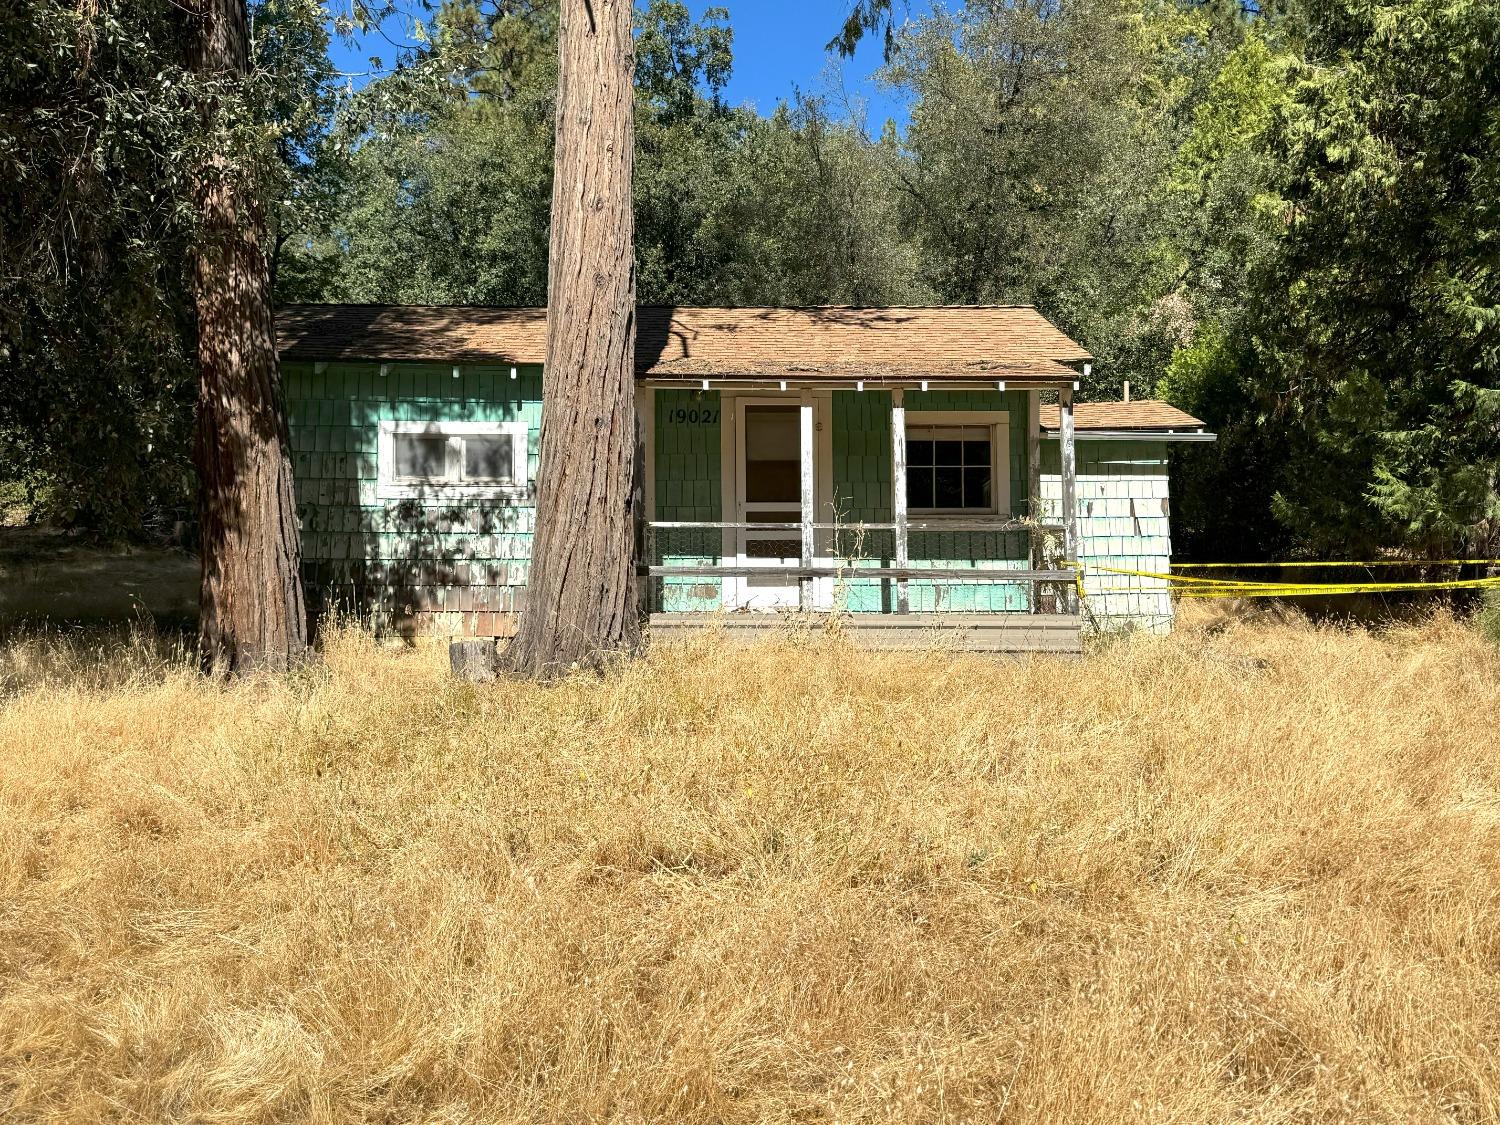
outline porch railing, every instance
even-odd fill
[[[798,604],[802,610],[814,610],[813,580],[832,579],[836,584],[834,600],[838,600],[837,584],[876,581],[895,584],[893,613],[910,613],[910,583],[975,583],[1021,587],[1025,592],[1025,610],[994,610],[990,612],[1047,612],[1045,592],[1052,591],[1053,612],[1077,613],[1076,599],[1069,597],[1077,582],[1076,570],[1062,561],[1040,566],[1040,543],[1048,534],[1064,532],[1062,523],[1001,519],[905,520],[904,530],[910,535],[960,533],[983,534],[1026,534],[1030,539],[1025,567],[917,565],[898,557],[895,565],[887,565],[882,556],[906,554],[901,551],[877,552],[839,550],[850,539],[859,549],[867,532],[897,532],[897,522],[645,521],[641,557],[650,560],[636,569],[646,588],[647,604],[654,610],[663,604],[670,579],[780,579],[798,582]],[[700,536],[714,532],[794,532],[803,543],[797,564],[720,562],[656,562],[667,557],[723,558],[723,543],[680,543],[670,548],[661,547],[661,533],[684,533]],[[832,534],[830,549],[816,553],[812,545],[816,533]],[[815,561],[817,554],[834,559],[830,562]],[[721,584],[717,593],[722,604],[724,588]]]
[[[798,580],[800,606],[804,610],[814,609],[813,583],[820,579],[852,581],[874,577],[895,582],[897,613],[909,613],[911,582],[981,582],[1023,585],[1031,612],[1041,612],[1044,588],[1053,587],[1057,604],[1065,614],[1080,612],[1076,569],[1068,561],[1045,566],[1038,533],[1047,526],[1014,520],[912,520],[907,505],[907,449],[905,389],[899,385],[891,388],[891,522],[832,524],[814,522],[817,505],[815,450],[815,399],[811,386],[799,387],[799,522],[646,521],[649,471],[645,418],[651,417],[651,388],[637,388],[636,466],[632,508],[636,515],[636,549],[649,606],[657,583],[669,583],[674,577],[719,579],[721,600],[726,579],[768,577]],[[693,534],[717,531],[796,532],[800,547],[797,566],[728,565],[701,560],[722,558],[726,551],[708,544],[681,563],[658,562],[654,536],[672,529]],[[1003,532],[1024,530],[1033,532],[1027,555],[1028,569],[978,566],[961,568],[911,566],[910,537],[930,532]],[[1079,536],[1076,484],[1076,445],[1073,395],[1080,383],[1071,379],[1058,384],[1061,522],[1053,526],[1061,532],[1063,560],[1076,558]],[[856,557],[836,565],[815,562],[819,555],[839,557],[840,534],[872,531],[892,533],[891,565],[862,566]],[[1032,386],[1028,396],[1027,488],[1033,502],[1039,497],[1041,480],[1040,390]],[[816,538],[819,531],[835,533],[834,552],[818,552]]]

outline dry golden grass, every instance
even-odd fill
[[[1079,662],[859,654],[817,635],[742,650],[713,637],[595,680],[477,687],[448,680],[441,648],[391,651],[354,632],[333,638],[324,664],[290,679],[217,687],[142,648],[78,656],[53,645],[15,645],[0,661],[0,1110],[6,1121],[1226,1121],[1476,1121],[1500,1118],[1500,759],[1500,658],[1463,624],[1446,619],[1377,634],[1226,617],[1161,640],[1120,641]]]

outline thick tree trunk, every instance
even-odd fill
[[[633,48],[630,0],[562,0],[556,147],[549,270],[548,323],[536,532],[525,604],[518,632],[502,659],[508,671],[536,678],[556,677],[574,666],[597,667],[616,654],[635,652],[641,640],[633,556],[632,486],[635,445],[634,370],[635,300],[631,183],[633,162]]]
[[[307,647],[307,619],[300,573],[301,554],[287,431],[275,346],[268,266],[264,250],[267,218],[246,177],[222,156],[201,172],[197,193],[202,229],[194,268],[200,378],[195,458],[199,474],[202,553],[200,644],[205,668],[223,674],[286,669],[303,656]],[[193,21],[192,63],[199,76],[234,81],[248,72],[249,44],[245,0],[201,0]],[[220,108],[211,100],[203,109],[210,124]]]

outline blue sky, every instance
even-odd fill
[[[905,114],[901,103],[869,78],[882,62],[879,35],[868,38],[852,61],[836,60],[823,49],[840,27],[849,9],[849,0],[719,0],[686,0],[695,17],[711,6],[727,7],[734,32],[735,69],[725,96],[734,104],[753,103],[762,113],[769,113],[780,100],[790,100],[795,89],[811,93],[843,90],[863,104],[870,130],[876,134],[887,116],[904,123]],[[389,66],[398,52],[390,40],[402,41],[403,28],[394,20],[381,30],[385,34],[370,33],[351,46],[335,39],[332,50],[335,63],[341,69],[360,74],[368,69],[368,57],[379,56]],[[928,8],[926,0],[913,0],[911,12]]]

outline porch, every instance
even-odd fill
[[[862,378],[647,380],[638,389],[638,575],[654,635],[671,635],[713,624],[747,638],[782,626],[784,616],[805,622],[836,613],[855,642],[878,647],[926,647],[941,641],[976,651],[1078,651],[1076,444],[1072,422],[1077,372],[1051,363],[1012,378],[922,379]],[[1045,391],[1057,398],[1059,478],[1050,502],[1043,500],[1041,415]]]

